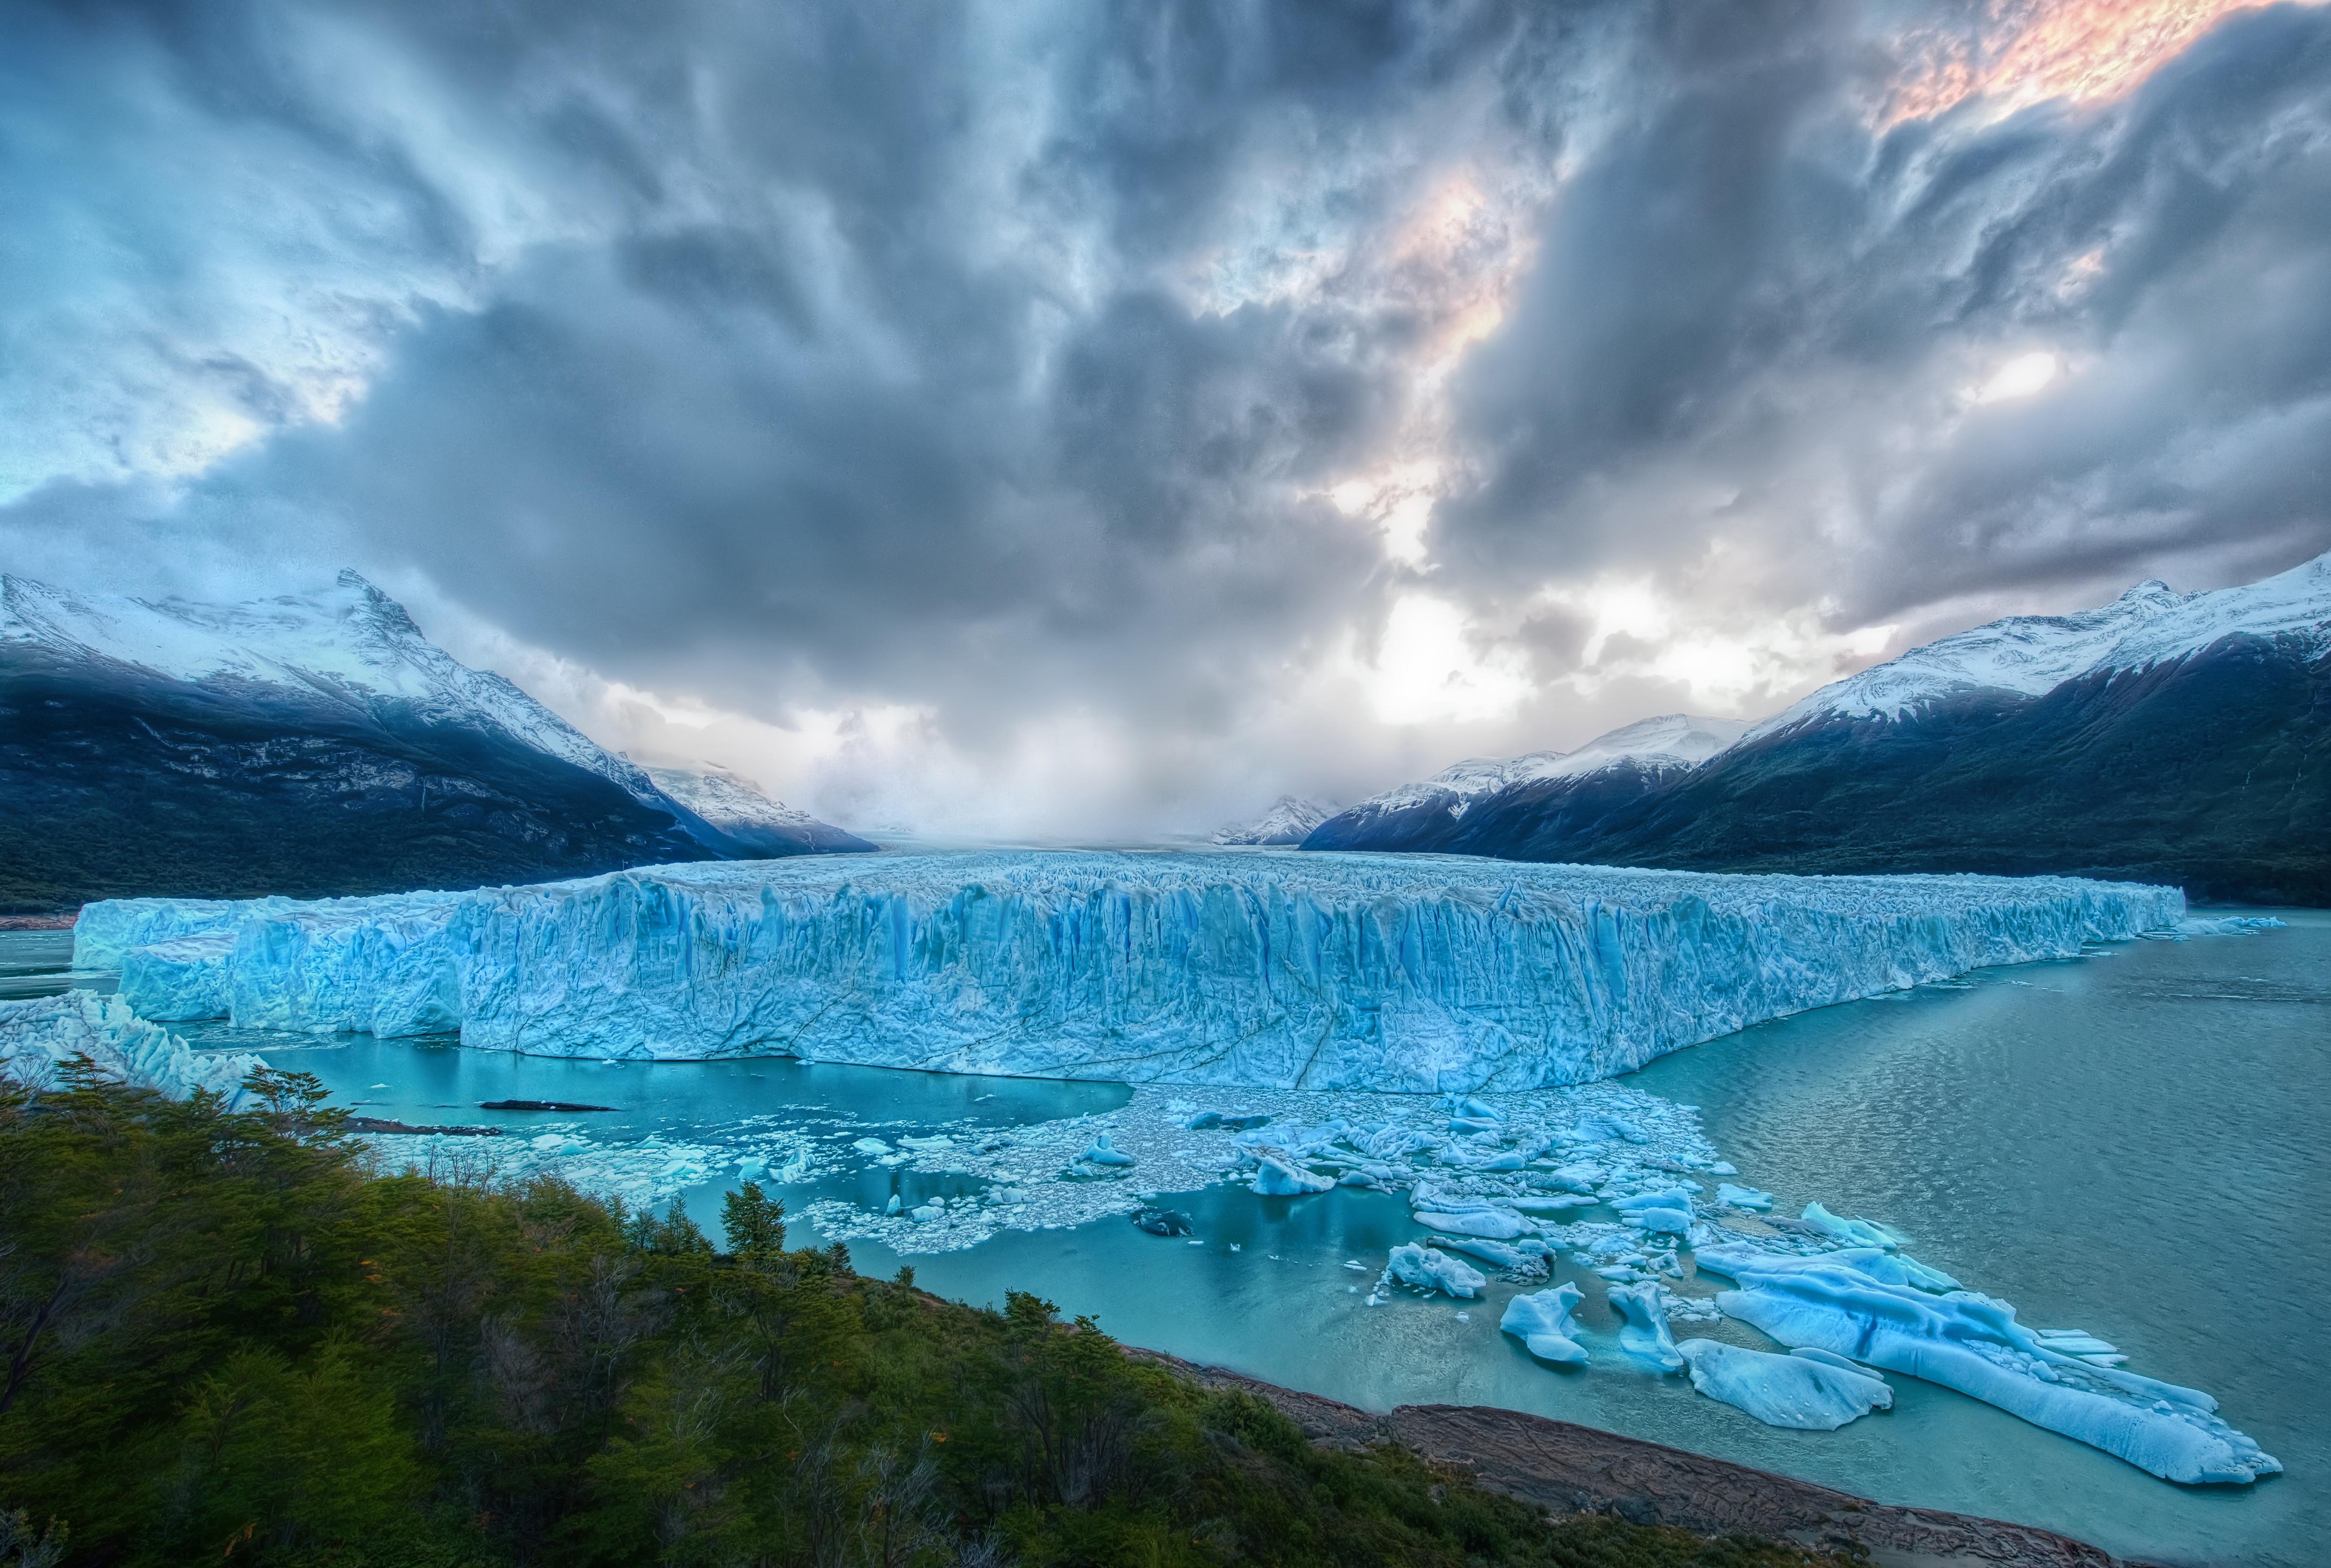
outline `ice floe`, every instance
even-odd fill
[[[1588,1360],[1587,1353],[1576,1341],[1578,1330],[1571,1316],[1583,1297],[1576,1285],[1567,1283],[1534,1293],[1517,1294],[1508,1304],[1498,1324],[1502,1331],[1521,1339],[1532,1355],[1558,1365],[1584,1366]]]
[[[1468,1264],[1432,1247],[1411,1243],[1393,1248],[1378,1291],[1393,1285],[1404,1285],[1425,1291],[1438,1291],[1459,1298],[1476,1298],[1487,1284],[1486,1277]]]
[[[2012,1306],[1973,1291],[1936,1292],[1864,1271],[1879,1256],[1772,1257],[1753,1247],[1735,1244],[1699,1250],[1698,1267],[1729,1275],[1737,1287],[1717,1297],[1720,1309],[1791,1347],[1810,1347],[1953,1388],[2038,1425],[2101,1449],[2166,1479],[2188,1484],[2245,1483],[2282,1468],[2250,1439],[2219,1418],[2210,1395],[2082,1360],[2016,1322]]]
[[[1615,1285],[1607,1292],[1612,1307],[1623,1316],[1620,1335],[1622,1350],[1666,1373],[1682,1371],[1685,1364],[1670,1330],[1665,1289],[1656,1282],[1638,1285]]]
[[[1691,1338],[1676,1347],[1689,1366],[1691,1384],[1707,1396],[1736,1407],[1765,1424],[1800,1430],[1830,1431],[1870,1411],[1892,1407],[1892,1392],[1884,1381],[1834,1355],[1779,1354],[1754,1350],[1705,1338]]]

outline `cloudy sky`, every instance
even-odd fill
[[[725,762],[844,823],[1086,838],[1209,826],[1290,789],[1348,800],[1466,756],[1564,746],[1658,711],[1757,715],[1900,647],[2006,613],[2092,604],[2149,575],[2191,589],[2250,580],[2331,548],[2331,6],[2194,0],[1674,4],[741,0],[0,4],[0,567],[90,589],[253,597],[365,571],[461,657],[505,670],[612,746]]]

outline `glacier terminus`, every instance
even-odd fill
[[[2060,957],[2177,924],[2185,902],[2174,888],[2058,878],[1734,876],[1403,855],[1065,851],[941,853],[660,866],[540,885],[314,901],[130,899],[90,904],[75,929],[76,968],[121,971],[120,995],[141,1018],[395,1037],[457,1031],[466,1047],[623,1060],[781,1055],[818,1061],[1027,1077],[1414,1093],[1523,1089],[1596,1080],[1765,1020],[2003,965]]]

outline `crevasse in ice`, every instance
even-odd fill
[[[1414,1092],[1527,1088],[1594,1080],[1765,1019],[2173,926],[2184,910],[2175,889],[2064,879],[1729,876],[1407,856],[1051,851],[671,865],[542,886],[317,901],[125,900],[90,905],[76,929],[76,967],[122,971],[121,994],[147,1019],[231,1018],[243,1026],[404,1035],[457,1030],[470,1047],[566,1056],[676,1059],[775,1053],[828,1061],[1024,1076]]]

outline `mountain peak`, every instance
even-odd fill
[[[1315,799],[1281,794],[1259,819],[1250,822],[1224,827],[1213,835],[1213,842],[1224,845],[1299,845],[1311,831],[1336,813],[1332,804]]]
[[[1958,692],[1995,690],[2036,697],[2072,679],[2098,672],[2140,670],[2181,660],[2230,636],[2298,637],[2331,649],[2331,552],[2253,584],[2203,592],[2179,593],[2155,578],[2136,584],[2103,606],[2060,615],[2008,617],[1911,650],[1895,659],[1823,688],[1756,728],[1765,736],[1823,716],[1899,718],[1927,702]]]

